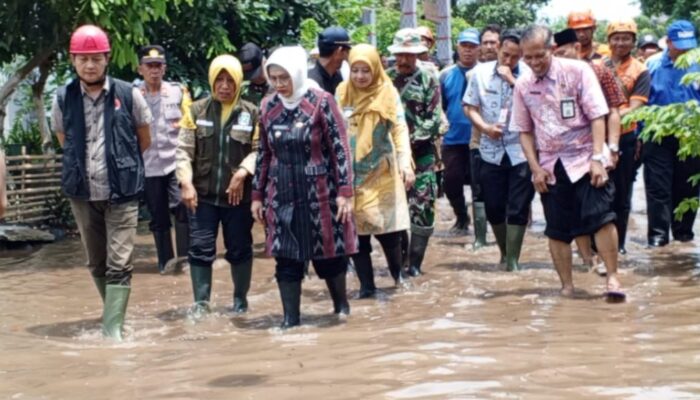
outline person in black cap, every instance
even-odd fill
[[[658,39],[655,35],[651,34],[646,34],[641,37],[638,44],[637,56],[640,61],[644,62],[650,57],[658,53],[662,50],[658,43]]]
[[[272,92],[271,88],[264,76],[263,68],[265,60],[262,49],[257,45],[253,43],[246,43],[240,50],[238,57],[242,65],[244,76],[244,82],[242,87],[241,98],[259,107],[263,98]]]
[[[350,38],[346,30],[340,27],[329,27],[319,34],[317,43],[319,51],[319,58],[316,63],[308,72],[308,78],[317,82],[322,89],[334,95],[337,87],[343,80],[340,70],[343,62],[347,60],[351,46],[350,43]]]
[[[180,120],[182,116],[182,108],[191,102],[187,89],[175,83],[164,81],[166,67],[166,58],[164,48],[158,45],[147,45],[140,49],[140,64],[137,70],[144,80],[137,86],[144,97],[153,117],[150,127],[152,144],[143,154],[145,169],[145,200],[151,216],[149,227],[153,235],[158,259],[158,269],[162,273],[175,268],[180,269],[184,265],[189,247],[189,227],[187,211],[181,201],[180,190],[175,174],[175,156]],[[176,247],[178,259],[175,258],[171,236],[171,213],[175,218]]]

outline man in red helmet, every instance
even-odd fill
[[[132,239],[136,236],[138,201],[144,190],[145,175],[142,154],[150,144],[150,131],[151,113],[141,93],[129,83],[109,77],[106,73],[111,48],[106,33],[96,26],[85,25],[78,28],[70,38],[70,59],[79,77],[58,90],[52,109],[52,123],[58,139],[63,148],[62,191],[69,198],[87,258],[87,265],[104,303],[103,316],[103,334],[118,341],[122,339],[122,328],[130,290],[134,244]]]

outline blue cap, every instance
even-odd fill
[[[480,35],[478,30],[474,28],[469,28],[459,33],[457,41],[459,43],[470,43],[476,45],[480,45]]]
[[[334,26],[324,29],[318,36],[317,44],[319,48],[326,47],[334,48],[338,46],[350,47],[350,38],[347,31],[341,27]]]
[[[692,23],[686,20],[677,20],[668,25],[667,32],[668,39],[672,42],[673,46],[680,50],[688,50],[697,47],[697,43],[695,31],[695,28]]]

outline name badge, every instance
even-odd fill
[[[214,125],[215,124],[211,121],[199,119],[195,122],[197,126],[208,127],[213,127]]]
[[[272,126],[273,130],[289,130],[289,127],[286,125],[274,125]]]
[[[575,109],[575,99],[563,99],[560,103],[560,110],[562,119],[571,119],[576,116]]]
[[[499,115],[498,122],[498,124],[502,125],[506,125],[509,110],[506,108],[501,108]]]
[[[231,129],[232,131],[236,130],[240,131],[251,132],[253,129],[254,128],[250,125],[241,125],[235,124],[237,125],[233,125]]]
[[[242,112],[238,115],[237,124],[237,125],[246,126],[250,126],[251,124],[251,117],[250,113],[246,112]]]

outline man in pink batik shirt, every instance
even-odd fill
[[[541,195],[547,224],[545,234],[548,238],[553,262],[562,283],[561,295],[570,296],[574,293],[572,273],[571,241],[578,235],[594,234],[599,253],[605,262],[607,270],[607,292],[610,298],[623,298],[617,274],[617,232],[614,222],[616,217],[611,207],[615,189],[608,177],[606,166],[610,165],[605,150],[605,117],[609,110],[597,79],[591,67],[580,61],[552,57],[552,33],[547,27],[531,26],[524,33],[521,40],[524,61],[533,71],[518,78],[514,92],[512,115],[509,130],[520,132],[521,143],[532,173],[534,187]]]

